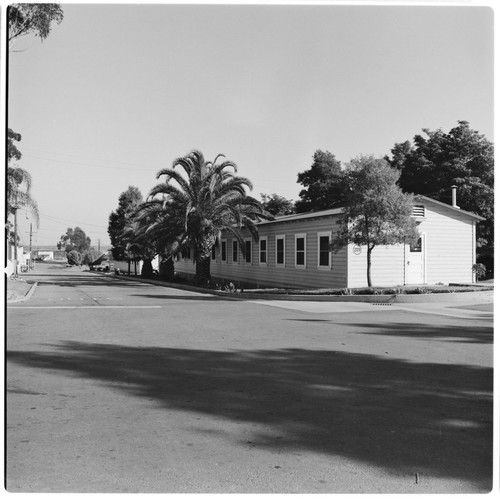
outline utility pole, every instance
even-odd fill
[[[100,256],[100,239],[98,239],[98,253]]]
[[[13,206],[14,212],[14,277],[18,278],[18,267],[17,236],[17,210],[18,208],[17,203]]]

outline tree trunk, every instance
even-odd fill
[[[172,281],[174,278],[175,274],[175,270],[173,258],[168,258],[170,259],[162,260],[159,267],[159,276],[160,280],[165,281]]]
[[[131,273],[131,261],[132,260],[128,259],[128,275],[132,274]]]
[[[373,249],[373,246],[371,249],[369,245],[367,247],[367,279],[368,287],[370,288],[372,287],[371,272],[371,253]]]
[[[208,286],[210,279],[210,256],[205,258],[201,259],[196,262],[196,269],[195,284],[204,287]]]
[[[144,259],[141,271],[141,276],[147,278],[149,278],[153,276],[152,260],[150,259]]]

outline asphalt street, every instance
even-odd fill
[[[366,303],[338,303],[247,301],[141,283],[50,264],[42,264],[26,278],[39,281],[31,299],[7,306],[6,365],[6,487],[11,492],[297,493],[483,493],[492,489],[493,399],[493,305],[489,302],[379,306]]]

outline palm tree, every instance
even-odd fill
[[[31,175],[25,170],[19,167],[14,167],[8,166],[7,171],[7,205],[9,214],[13,213],[14,209],[21,207],[26,207],[31,211],[38,223],[39,218],[38,207],[30,192],[32,183]]]
[[[152,198],[141,204],[134,214],[134,239],[138,240],[147,245],[154,254],[160,256],[159,275],[160,279],[170,281],[174,278],[174,268],[173,255],[180,251],[180,242],[182,238],[181,234],[184,225],[180,222],[182,218],[180,211],[171,201]]]
[[[31,195],[32,178],[28,171],[15,165],[14,162],[20,160],[22,155],[15,143],[21,141],[21,135],[9,128],[7,135],[7,156],[8,162],[6,180],[7,195],[6,200],[7,204],[6,208],[6,218],[7,228],[10,228],[8,217],[16,212],[17,209],[24,207],[31,211],[35,219],[37,227],[39,223],[39,216],[38,207],[36,202]]]
[[[210,253],[223,230],[230,231],[240,243],[243,252],[245,247],[240,231],[242,227],[247,228],[255,240],[259,240],[256,221],[274,218],[264,210],[260,202],[247,194],[246,189],[252,190],[252,184],[247,178],[236,176],[237,166],[233,161],[216,162],[224,155],[219,154],[213,162],[206,161],[201,151],[194,150],[184,157],[175,160],[171,169],[163,169],[157,173],[157,179],[164,176],[166,181],[157,185],[151,190],[148,200],[150,213],[156,212],[156,221],[150,228],[150,232],[156,233],[155,239],[164,245],[167,253],[174,254],[186,247],[193,249],[196,266],[196,282],[205,286],[210,279]],[[179,166],[183,171],[175,170]]]

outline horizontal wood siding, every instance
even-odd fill
[[[429,204],[426,208],[425,220],[420,225],[419,230],[426,234],[426,282],[431,285],[440,282],[447,284],[451,282],[469,283],[473,282],[472,264],[474,264],[475,246],[476,242],[474,236],[474,219],[466,215],[462,215],[458,212],[448,210],[444,207]]]
[[[424,250],[425,250],[424,271],[425,284],[449,283],[453,282],[468,283],[473,282],[472,266],[475,252],[474,227],[474,221],[471,217],[428,202],[425,206],[425,217],[419,222],[419,232],[425,235]],[[375,247],[372,254],[372,285],[377,286],[390,286],[404,284],[407,258],[404,245]],[[348,247],[348,287],[354,287],[367,286],[366,267],[366,246],[362,247],[362,253],[356,256],[353,251],[353,245]]]
[[[372,286],[383,286],[404,285],[405,252],[404,245],[376,246],[372,252],[371,265]],[[356,254],[353,245],[349,245],[347,250],[348,258],[348,287],[367,287],[367,246],[361,246],[361,253]]]
[[[221,237],[227,241],[227,260],[222,263],[219,251],[215,261],[211,260],[211,273],[213,277],[239,283],[265,287],[306,288],[361,287],[367,286],[366,265],[366,247],[361,247],[361,254],[355,254],[352,244],[337,253],[331,253],[331,269],[318,269],[318,233],[337,231],[338,215],[331,214],[323,216],[259,224],[259,235],[267,238],[267,264],[259,264],[259,243],[252,240],[252,262],[246,264],[240,252],[237,263],[232,261],[232,234],[225,234]],[[425,217],[420,219],[419,230],[425,234],[425,283],[473,282],[472,267],[475,253],[474,220],[468,215],[428,202],[425,206]],[[374,286],[391,286],[404,284],[407,265],[407,254],[404,245],[375,247],[372,256],[372,282]],[[296,234],[306,234],[306,264],[304,268],[295,267],[295,238]],[[276,235],[285,236],[285,266],[276,266]],[[176,271],[193,275],[196,267],[192,261],[183,259],[175,262]],[[250,238],[248,232],[242,231],[243,237]]]
[[[232,281],[236,286],[240,283],[263,287],[278,287],[302,289],[307,288],[322,288],[345,287],[347,283],[347,257],[345,249],[332,254],[332,264],[330,269],[318,269],[318,232],[330,232],[337,229],[335,216],[303,219],[302,220],[258,225],[259,237],[267,237],[267,264],[259,264],[259,243],[252,240],[252,263],[246,263],[240,251],[237,262],[232,262],[232,249],[233,235],[224,233],[221,238],[227,240],[227,258],[225,262],[221,261],[220,251],[216,252],[216,260],[211,260],[211,277]],[[295,234],[306,234],[306,268],[295,267]],[[276,235],[285,236],[285,266],[280,266],[276,264]],[[195,272],[195,266],[191,261],[181,260],[175,263],[175,267],[178,272],[191,274]],[[243,229],[242,236],[246,239],[251,237],[247,231]]]

